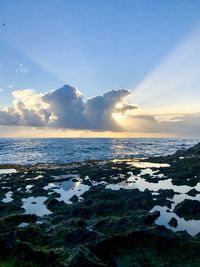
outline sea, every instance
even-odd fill
[[[63,163],[78,162],[88,160],[122,159],[123,158],[145,158],[151,156],[161,156],[172,154],[178,150],[186,149],[194,145],[200,141],[200,138],[188,138],[186,139],[180,138],[123,138],[58,138],[38,139],[12,138],[0,138],[0,164],[16,164],[25,165],[41,163]]]

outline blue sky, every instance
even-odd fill
[[[1,0],[0,5],[0,14],[1,22],[7,25],[0,27],[0,70],[1,74],[0,87],[5,90],[1,95],[1,105],[11,102],[10,92],[17,88],[31,88],[41,92],[55,89],[66,83],[79,87],[87,98],[115,88],[134,88],[176,45],[197,23],[200,16],[200,8],[199,1],[191,0],[148,1],[96,0],[76,1],[58,0],[11,1]],[[22,70],[16,72],[16,70],[21,69],[20,64],[24,64]],[[27,69],[27,74],[22,71]]]
[[[52,120],[56,121],[55,110],[55,104],[59,112],[56,125],[64,118],[70,119],[66,116],[66,109],[61,110],[60,106],[65,107],[62,96],[68,97],[68,94],[63,93],[63,89],[52,95],[57,97],[52,100],[49,110],[40,94],[44,94],[68,84],[79,88],[84,97],[83,101],[79,99],[79,93],[70,87],[65,87],[69,94],[74,95],[73,101],[78,101],[80,106],[73,107],[73,112],[82,116],[92,130],[96,129],[90,120],[96,121],[94,114],[102,116],[102,129],[115,129],[107,126],[109,121],[111,125],[127,125],[125,131],[136,132],[169,132],[173,128],[173,133],[182,132],[182,127],[191,126],[195,134],[200,131],[199,118],[200,110],[199,106],[200,92],[199,88],[200,80],[200,0],[83,0],[33,0],[20,0],[16,1],[6,0],[0,0],[0,123],[7,125],[8,121],[19,126],[31,126],[37,122],[41,125],[51,125]],[[107,94],[101,98],[101,104],[94,98],[114,89],[126,88],[134,92],[128,98],[128,104],[137,104],[139,108],[133,108],[125,103],[124,99],[127,95],[127,90],[119,97],[117,92],[110,103],[107,99]],[[121,110],[125,110],[128,114],[125,119],[118,109],[113,121],[112,114],[116,112],[115,106],[117,99],[121,105]],[[1,113],[4,106],[12,106],[12,110]],[[103,121],[104,112],[109,113],[109,118]],[[51,113],[45,123],[43,117]],[[18,106],[26,108],[25,114]],[[93,98],[92,102],[87,102],[87,98]],[[88,109],[92,110],[93,115],[88,113]],[[91,103],[98,106],[91,108]],[[23,91],[29,88],[33,91]],[[196,113],[191,117],[190,112]],[[81,124],[85,126],[84,122],[80,120]],[[160,128],[160,121],[164,122]],[[19,120],[16,124],[16,115]],[[103,102],[104,106],[100,111]]]

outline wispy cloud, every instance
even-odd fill
[[[7,85],[6,87],[10,89],[14,88],[14,86],[12,85]]]
[[[26,74],[28,73],[28,68],[23,65],[25,64],[20,63],[17,69],[16,70],[17,73],[21,73]]]

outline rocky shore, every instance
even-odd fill
[[[200,266],[200,147],[200,143],[186,151],[177,151],[174,155],[138,160],[89,161],[70,164],[39,164],[32,166],[6,165],[0,165],[0,266],[8,267],[17,266],[67,266],[71,267],[80,266],[86,267],[109,266],[123,267],[142,266]]]

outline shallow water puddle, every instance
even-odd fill
[[[55,183],[49,183],[48,185],[43,187],[44,190],[46,190],[58,188],[58,185]]]
[[[156,191],[168,189],[172,189],[174,192],[181,193],[186,193],[192,189],[196,189],[198,192],[200,189],[200,183],[199,183],[194,187],[189,186],[185,185],[181,185],[179,186],[172,184],[172,179],[161,180],[156,183],[147,181],[146,182],[145,178],[140,177],[141,174],[143,174],[142,170],[141,173],[137,176],[130,173],[130,177],[125,181],[115,184],[110,184],[105,187],[108,189],[116,190],[125,189],[138,189],[143,192],[147,189],[151,191]]]
[[[144,168],[146,169],[142,169],[140,173],[140,176],[149,175],[152,177],[150,178],[157,178],[155,177],[162,179],[160,178],[164,178],[165,177],[163,173],[159,173],[158,175],[159,170],[153,170],[150,168]]]
[[[60,197],[56,200],[63,201],[67,204],[71,204],[70,198],[74,196],[75,194],[78,198],[79,197],[85,192],[89,190],[90,186],[82,184],[80,180],[75,182],[71,180],[67,181],[66,181],[59,183],[51,183],[44,187],[43,189],[48,190],[50,189],[55,192],[60,194]]]
[[[194,197],[190,196],[186,194],[179,194],[181,195],[176,195],[171,199],[169,200],[173,201],[173,203],[171,209],[170,209],[166,206],[162,207],[160,206],[156,206],[149,212],[160,211],[160,215],[156,221],[154,222],[158,225],[162,225],[171,230],[175,232],[180,231],[185,231],[189,234],[193,236],[194,236],[200,232],[200,220],[185,220],[184,218],[180,218],[174,211],[176,205],[182,202],[186,199],[196,200],[200,201],[200,194],[198,194]],[[177,221],[177,227],[169,226],[169,221],[174,217]]]
[[[168,208],[167,207],[155,206],[151,211],[151,212],[156,211],[160,211],[161,214],[160,217],[154,222],[158,225],[162,225],[171,230],[174,232],[181,231],[185,231],[189,234],[193,236],[194,236],[200,232],[200,220],[186,220],[183,218],[181,218],[174,213],[172,212],[167,212]],[[168,223],[173,217],[176,219],[178,224],[177,227],[170,226]]]
[[[125,181],[115,184],[110,184],[105,187],[108,189],[116,190],[125,189],[138,189],[143,192],[147,189],[151,191],[159,191],[161,188],[161,190],[170,189],[174,190],[176,192],[181,193],[185,193],[192,189],[193,189],[193,187],[187,186],[177,186],[172,184],[172,179],[163,180],[159,181],[156,183],[146,181],[145,179],[138,176],[132,176]]]
[[[47,199],[47,197],[28,197],[28,198],[21,199],[23,203],[22,208],[25,209],[25,214],[34,214],[38,216],[42,216],[47,215],[53,213],[47,209],[45,204],[44,203]]]
[[[140,176],[147,175],[155,176],[154,175],[160,170],[153,170],[150,168],[144,168],[146,169],[142,169],[140,173]]]
[[[170,167],[170,165],[165,163],[158,163],[146,162],[132,161],[134,162],[130,162],[126,163],[137,168],[145,168],[143,169],[150,168],[157,168]]]
[[[2,202],[7,203],[11,202],[12,200],[13,202],[13,198],[12,197],[13,193],[14,192],[10,191],[6,193],[4,199],[3,197]]]
[[[160,216],[155,222],[156,224],[165,226],[166,228],[170,229],[175,232],[180,231],[187,231],[189,234],[194,236],[200,232],[200,220],[186,220],[183,218],[181,218],[173,212],[176,206],[176,205],[180,203],[186,199],[196,200],[200,201],[200,194],[198,194],[194,197],[186,194],[192,189],[195,189],[200,192],[200,183],[193,187],[186,185],[182,185],[178,186],[172,184],[172,179],[160,180],[156,183],[147,181],[142,176],[145,174],[149,174],[154,178],[156,171],[152,171],[148,166],[146,169],[142,170],[138,176],[134,175],[130,172],[130,177],[125,181],[115,184],[110,184],[105,187],[108,189],[114,190],[127,189],[139,189],[142,193],[147,189],[151,191],[153,196],[159,195],[159,190],[172,189],[176,193],[171,200],[172,202],[172,206],[170,210],[167,206],[161,207],[163,206],[155,206],[150,212],[156,211],[160,211]],[[172,217],[176,219],[178,224],[176,228],[168,224]]]
[[[0,175],[3,174],[10,174],[18,172],[16,170],[16,169],[0,169]]]
[[[24,223],[20,223],[18,226],[18,228],[23,228],[29,225],[29,223],[28,223],[22,222]]]
[[[33,186],[34,188],[34,185],[28,185],[24,188],[26,188],[26,193],[32,193],[32,191],[30,190]]]
[[[65,181],[60,184],[60,188],[59,189],[55,189],[55,192],[59,193],[61,195],[58,199],[58,200],[62,200],[66,203],[70,203],[72,202],[68,200],[75,195],[78,197],[80,197],[84,192],[88,191],[90,187],[87,185],[82,184],[80,181],[73,183],[75,182],[69,181],[70,182]],[[70,184],[68,183],[71,182]]]
[[[26,178],[26,181],[33,180],[37,180],[43,178],[43,175],[38,175],[38,176],[31,178]]]

